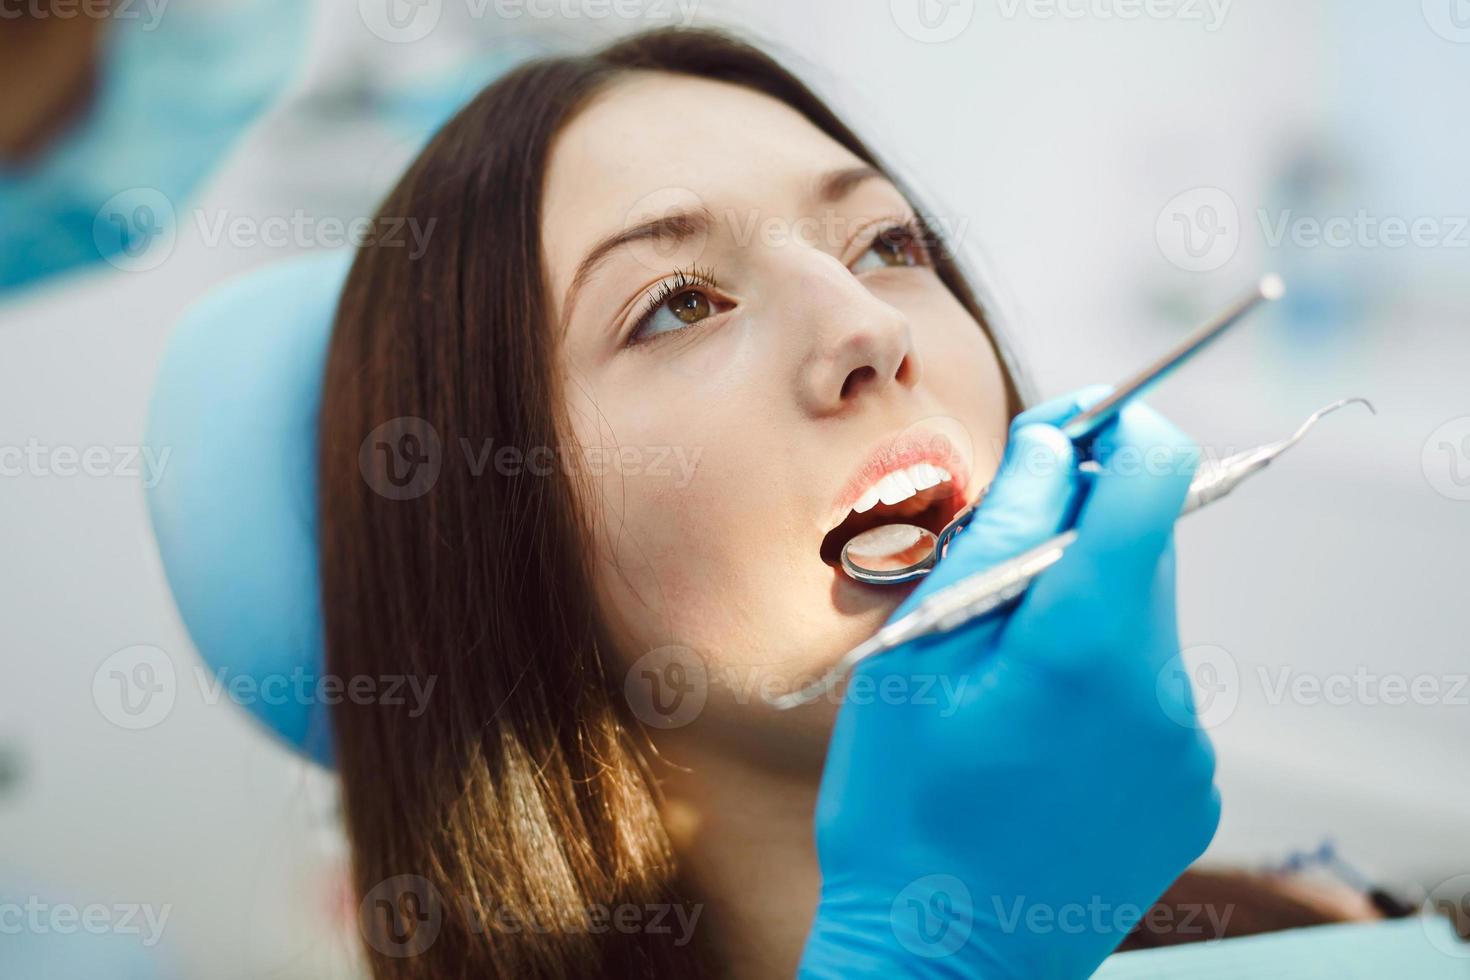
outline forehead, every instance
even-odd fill
[[[703,206],[718,213],[746,207],[762,214],[788,215],[809,200],[815,180],[824,172],[860,164],[860,160],[789,106],[769,96],[733,84],[665,73],[636,73],[600,93],[566,125],[553,144],[544,190],[543,241],[554,296],[562,295],[581,256],[600,238],[677,207]]]

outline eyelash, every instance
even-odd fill
[[[654,344],[684,331],[670,331],[639,339],[640,335],[652,319],[670,299],[694,287],[703,287],[710,290],[720,290],[720,285],[712,269],[694,267],[687,270],[676,270],[671,277],[661,282],[645,302],[628,336],[627,346],[641,346]],[[926,229],[916,217],[881,226],[866,242],[864,254],[879,242],[898,233],[914,248],[918,266],[928,266],[932,260],[932,251],[928,244]]]
[[[703,287],[710,290],[721,289],[712,269],[695,267],[687,270],[678,270],[669,278],[659,283],[646,302],[634,323],[627,342],[629,346],[652,344],[682,331],[671,331],[640,339],[639,336],[652,319],[671,298],[694,287]]]
[[[918,266],[926,266],[932,264],[933,250],[930,244],[933,240],[927,228],[919,218],[915,217],[894,222],[879,229],[866,243],[866,248],[871,248],[880,241],[897,233],[903,236],[914,249]]]

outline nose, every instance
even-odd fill
[[[803,407],[815,417],[842,413],[855,405],[898,388],[912,388],[920,380],[921,368],[908,319],[900,310],[876,297],[847,267],[831,256],[815,253],[792,285],[796,286],[787,309],[796,313],[800,337],[804,338],[804,353],[800,362],[798,387]]]

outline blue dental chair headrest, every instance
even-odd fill
[[[169,452],[161,479],[148,492],[148,504],[166,575],[187,631],[216,681],[278,736],[310,758],[331,767],[333,758],[327,709],[318,686],[324,670],[318,570],[316,498],[316,428],[325,358],[338,296],[352,257],[351,251],[287,260],[217,288],[185,314],[167,345],[150,406],[146,443],[156,452]]]

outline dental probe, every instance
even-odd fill
[[[903,617],[886,625],[864,643],[852,649],[820,678],[793,692],[766,699],[777,710],[787,710],[817,700],[833,690],[857,663],[922,637],[948,632],[1004,607],[1023,596],[1035,578],[1058,562],[1078,536],[1074,528],[1019,556],[936,591]],[[1290,437],[1202,465],[1192,482],[1180,513],[1181,517],[1221,499],[1301,441],[1322,418],[1350,404],[1361,403],[1376,415],[1373,405],[1365,398],[1348,398],[1314,412]]]
[[[840,566],[850,579],[869,585],[906,584],[926,575],[937,562],[952,538],[973,517],[975,503],[957,513],[937,535],[924,528],[899,522],[878,526],[853,537],[840,552]],[[1087,439],[1113,419],[1124,406],[1163,379],[1225,333],[1263,303],[1280,299],[1286,291],[1280,275],[1268,274],[1248,293],[1223,312],[1194,331],[1168,352],[1121,382],[1112,393],[1062,426],[1062,432],[1074,443]],[[885,532],[900,527],[910,528],[911,537],[928,542],[923,557],[897,568],[891,566],[892,557],[873,550],[874,542],[883,541]]]
[[[1114,392],[1061,427],[1064,434],[1074,443],[1094,434],[1116,415],[1124,405],[1170,375],[1181,365],[1225,333],[1262,303],[1280,299],[1285,294],[1285,287],[1280,275],[1268,274],[1261,279],[1255,289],[1213,320],[1200,327],[1172,350],[1119,384]]]

